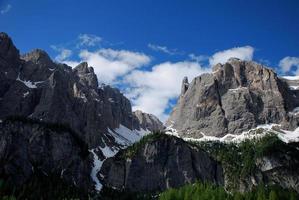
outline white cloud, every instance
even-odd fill
[[[191,80],[195,77],[212,70],[201,66],[200,62],[209,60],[210,65],[226,62],[230,57],[236,57],[245,60],[252,60],[254,49],[249,46],[233,48],[216,53],[210,57],[201,55],[189,54],[189,61],[175,62],[165,62],[146,68],[140,68],[147,65],[151,62],[151,57],[139,52],[124,50],[117,50],[109,48],[99,48],[95,51],[91,51],[87,49],[82,49],[82,47],[86,48],[94,46],[102,39],[98,39],[94,42],[86,37],[81,37],[83,42],[78,47],[80,47],[78,56],[78,60],[69,60],[70,53],[66,51],[61,51],[57,58],[63,62],[73,67],[84,61],[93,67],[99,82],[114,85],[121,84],[126,87],[125,94],[133,103],[133,110],[140,110],[154,114],[164,122],[168,116],[167,110],[172,107],[171,103],[180,95],[181,85],[182,79],[186,76]],[[163,46],[149,44],[148,47],[154,50],[170,54],[176,53],[176,50],[171,50]]]
[[[87,50],[82,50],[79,55],[80,59],[80,62],[88,62],[89,66],[93,67],[96,74],[99,82],[109,84],[114,84],[120,76],[123,76],[135,69],[143,66],[149,64],[151,60],[150,57],[142,53],[124,50],[104,49],[100,49],[97,51],[92,52]],[[77,65],[79,62],[68,60],[63,61],[63,62],[73,67]]]
[[[290,56],[286,57],[281,60],[280,59],[279,66],[284,73],[289,72],[291,72],[293,66],[296,67],[296,71],[294,73],[297,75],[299,75],[299,57],[288,57]]]
[[[102,41],[102,38],[98,36],[91,34],[81,34],[78,36],[79,42],[79,46],[86,46],[90,47],[95,46],[100,42]]]
[[[197,62],[201,62],[206,60],[210,57],[203,55],[196,55],[192,53],[187,56],[193,61]]]
[[[156,51],[165,53],[170,55],[181,54],[175,49],[169,49],[169,48],[165,46],[161,46],[153,44],[148,44],[148,47],[153,50]]]
[[[222,51],[216,53],[212,56],[209,59],[210,64],[211,66],[215,65],[219,63],[224,63],[230,58],[238,58],[242,60],[252,60],[254,51],[254,48],[250,46],[246,46],[242,47],[237,47]]]
[[[170,104],[170,100],[178,97],[180,93],[182,79],[186,76],[191,80],[195,77],[205,72],[209,72],[209,69],[205,69],[201,67],[199,63],[195,62],[184,61],[175,63],[167,62],[163,63],[153,66],[152,71],[147,71],[135,70],[130,74],[126,76],[126,83],[129,84],[130,88],[126,95],[133,101],[133,110],[141,110],[145,112],[152,113],[159,117],[161,121],[165,121],[168,115],[165,111]]]
[[[60,53],[55,57],[55,60],[59,61],[60,62],[61,62],[68,59],[72,54],[72,50],[60,47],[54,46],[56,45],[51,45],[51,48],[56,51]]]
[[[9,4],[8,3],[5,7],[0,10],[0,12],[2,15],[7,13],[11,10],[12,6]]]

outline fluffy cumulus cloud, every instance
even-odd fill
[[[91,34],[81,34],[78,36],[79,44],[77,45],[82,46],[86,46],[90,47],[95,46],[101,42],[102,40],[102,38],[98,36]]]
[[[177,62],[175,63],[167,62],[156,65],[150,71],[146,71],[136,70],[134,71],[126,77],[126,83],[129,84],[130,88],[126,95],[132,99],[133,103],[133,110],[141,110],[145,112],[152,113],[159,117],[161,121],[165,121],[168,115],[165,111],[170,105],[170,100],[178,97],[180,93],[182,79],[186,76],[190,79],[192,79],[196,76],[209,71],[209,69],[202,68],[199,63],[195,62],[184,61],[182,62]]]
[[[206,56],[189,54],[185,61],[177,62],[171,62],[167,61],[150,66],[151,57],[140,52],[125,50],[119,50],[108,48],[103,48],[99,47],[91,51],[88,47],[93,47],[102,40],[99,38],[85,35],[79,35],[80,42],[76,49],[72,52],[65,48],[55,48],[59,53],[55,59],[65,63],[73,67],[84,61],[89,63],[89,66],[93,67],[99,82],[117,86],[121,85],[125,94],[132,102],[134,111],[138,109],[146,112],[154,114],[159,117],[162,121],[166,120],[173,105],[172,105],[179,96],[181,91],[181,82],[186,75],[191,83],[193,78],[207,72],[211,71],[211,65],[218,63],[223,63],[233,56],[245,60],[251,60],[253,56],[254,48],[250,46],[238,47],[218,52],[211,56]],[[169,49],[167,47],[149,44],[148,47],[156,51],[172,54],[177,52]],[[77,60],[70,59],[70,56],[76,51],[78,51]],[[199,63],[203,63],[208,60],[210,65],[204,67]],[[282,62],[285,67],[286,62]]]
[[[237,47],[222,51],[216,53],[209,58],[209,62],[212,66],[219,63],[224,63],[230,58],[238,58],[242,60],[252,60],[254,51],[254,48],[250,46],[246,46],[242,47]]]
[[[12,6],[9,4],[5,5],[0,11],[1,14],[3,15],[7,13],[11,10]]]
[[[299,75],[299,57],[288,57],[290,56],[283,58],[279,63],[279,67],[281,68],[282,72],[287,73],[287,72],[296,73],[294,74]],[[296,70],[292,70],[292,67],[296,68],[294,69]]]
[[[97,75],[99,82],[109,84],[115,84],[118,78],[125,75],[131,71],[137,68],[141,67],[150,63],[151,59],[150,57],[142,53],[124,50],[104,49],[100,49],[95,51],[82,50],[79,55],[81,60],[79,62],[68,60],[62,61],[65,63],[73,67],[84,61],[94,68],[94,70]]]

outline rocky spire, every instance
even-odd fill
[[[17,76],[21,62],[19,58],[19,51],[14,45],[10,37],[5,33],[1,32],[0,35],[0,79],[15,79]]]
[[[92,87],[93,88],[97,88],[98,86],[98,81],[96,76],[92,67],[88,67],[88,63],[87,62],[83,62],[81,63],[73,69],[73,72],[77,74],[80,79],[80,83],[86,86]]]
[[[185,76],[183,79],[181,87],[181,95],[184,95],[187,90],[189,86],[188,77]]]

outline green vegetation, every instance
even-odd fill
[[[159,200],[294,200],[298,199],[298,195],[294,192],[285,190],[281,188],[277,187],[268,187],[260,186],[256,188],[251,192],[246,193],[242,194],[237,192],[228,193],[221,187],[206,183],[196,183],[194,184],[186,185],[180,188],[176,189],[170,189],[164,192],[160,195]]]
[[[299,158],[297,152],[294,146],[285,143],[280,140],[275,134],[270,134],[263,137],[250,140],[246,140],[238,144],[232,143],[225,143],[212,141],[204,142],[192,142],[192,144],[206,151],[215,159],[220,162],[226,170],[230,185],[229,185],[228,189],[231,190],[238,189],[239,181],[247,177],[256,172],[256,168],[255,161],[259,158],[263,156],[272,155],[276,155],[279,153],[286,154],[293,158]]]
[[[42,121],[38,119],[35,119],[29,118],[25,116],[9,116],[4,119],[4,123],[15,122],[20,122],[24,124],[35,125],[37,124],[38,125],[46,129],[48,129],[54,132],[59,133],[64,133],[66,132],[70,134],[74,140],[79,146],[81,150],[81,155],[84,159],[85,158],[89,155],[88,147],[87,143],[83,140],[81,138],[78,133],[73,130],[68,124],[58,123],[54,123]]]
[[[125,150],[123,154],[124,157],[127,158],[131,158],[136,154],[139,149],[147,143],[149,143],[157,140],[162,138],[169,137],[169,136],[162,132],[158,131],[157,131],[155,132],[154,132],[145,136],[139,141],[135,143],[127,148]]]
[[[140,193],[125,191],[120,191],[105,187],[103,187],[98,198],[98,199],[105,200],[152,200],[157,199],[152,194]]]

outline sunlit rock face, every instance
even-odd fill
[[[199,138],[204,135],[221,137],[227,134],[240,134],[261,124],[272,124],[270,123],[280,124],[285,129],[295,129],[298,125],[299,121],[299,117],[292,112],[299,104],[299,96],[297,91],[290,88],[287,81],[283,78],[279,78],[273,70],[252,61],[242,61],[238,59],[230,59],[226,64],[218,64],[213,67],[212,73],[208,74],[204,74],[195,78],[189,84],[186,79],[183,80],[182,93],[168,120],[165,125],[177,131],[180,136],[187,137]]]

